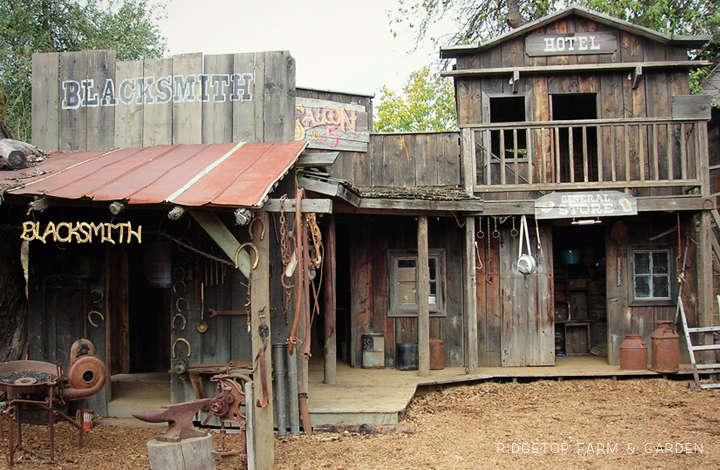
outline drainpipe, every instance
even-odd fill
[[[277,420],[278,436],[282,437],[287,434],[287,376],[286,363],[287,353],[285,344],[273,344],[273,354],[275,365],[275,377],[277,405]]]

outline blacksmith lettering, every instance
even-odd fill
[[[114,106],[117,104],[117,100],[115,96],[114,83],[112,79],[106,79],[102,95],[101,106]]]
[[[232,82],[232,93],[230,97],[231,101],[249,101],[253,98],[249,91],[250,84],[249,82],[253,80],[252,74],[233,74],[231,78]]]
[[[81,82],[84,92],[84,98],[81,106],[88,107],[95,107],[99,105],[99,101],[98,94],[93,92],[91,95],[91,89],[93,89],[94,83],[94,79],[86,79]]]
[[[154,82],[154,78],[150,77],[144,78],[145,77],[137,79],[138,88],[141,93],[138,95],[136,103],[139,104],[153,104],[153,98],[149,91]]]
[[[119,89],[119,98],[121,103],[125,105],[130,104],[133,99],[133,95],[128,93],[128,88],[132,90],[135,88],[135,79],[126,79],[121,82]]]
[[[62,81],[62,87],[64,92],[63,97],[64,95],[61,105],[63,109],[75,109],[79,108],[81,100],[80,95],[80,83],[76,81],[72,80]]]
[[[208,92],[208,87],[209,75],[205,74],[198,75],[200,83],[200,87],[199,100],[203,102],[209,102],[210,100]]]
[[[188,75],[186,76],[173,76],[175,91],[173,98],[173,102],[190,102],[195,100],[195,96],[193,91],[196,80],[196,75]]]
[[[210,78],[211,85],[215,87],[215,93],[213,96],[214,102],[225,102],[227,99],[226,88],[228,88],[230,84],[230,74],[213,74]]]
[[[158,96],[156,102],[159,104],[164,104],[169,102],[172,98],[172,91],[171,82],[172,84],[171,76],[158,78],[157,85]]]

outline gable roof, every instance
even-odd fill
[[[166,145],[142,148],[125,148],[72,152],[53,155],[34,167],[14,172],[8,180],[16,181],[7,191],[7,195],[37,196],[70,200],[85,200],[109,202],[124,201],[131,205],[174,204],[190,207],[210,206],[219,207],[260,207],[269,193],[293,165],[306,146],[308,142],[266,143],[241,143],[224,144]]]
[[[517,37],[571,15],[579,16],[603,24],[662,43],[683,46],[690,48],[700,47],[712,38],[706,35],[688,36],[672,36],[582,7],[572,6],[524,25],[501,35],[496,38],[475,45],[459,45],[440,48],[440,58],[453,58],[463,55],[477,53],[494,47],[506,41]]]

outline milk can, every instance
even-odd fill
[[[625,340],[620,344],[620,370],[647,370],[647,345],[642,339],[641,335],[627,335]]]
[[[673,329],[673,321],[657,321],[657,329],[651,334],[652,370],[661,373],[676,373],[679,369],[679,336]]]

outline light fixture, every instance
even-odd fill
[[[168,214],[168,218],[175,221],[180,219],[183,215],[185,211],[184,207],[178,205],[173,208]]]
[[[603,222],[598,218],[596,219],[588,219],[574,220],[570,223],[573,225],[589,225],[600,224]]]
[[[121,202],[117,201],[110,203],[109,208],[110,212],[114,215],[117,215],[121,213],[125,208],[125,204]]]
[[[242,207],[237,209],[234,213],[237,225],[247,225],[252,218],[252,214],[250,210]]]

